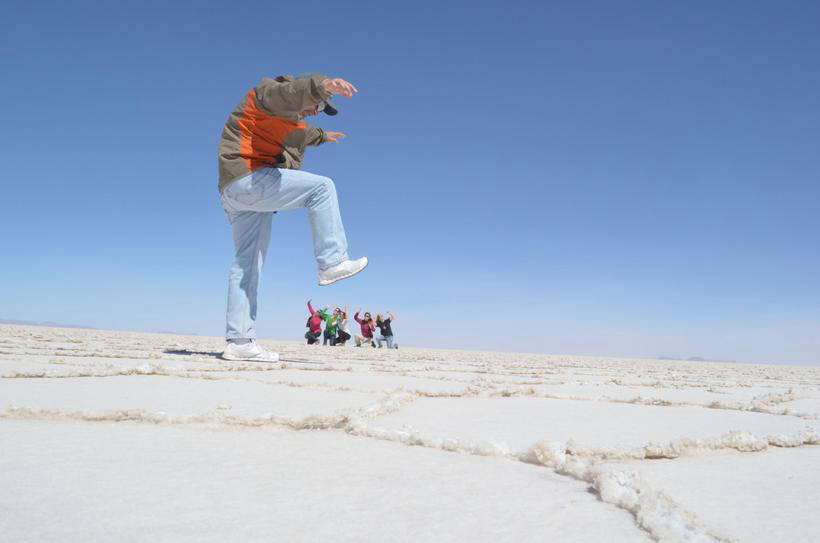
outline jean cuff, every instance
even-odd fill
[[[351,259],[349,257],[346,253],[341,259],[334,263],[326,266],[322,268],[323,267],[318,267],[319,271],[324,271],[335,266],[340,264]]]
[[[226,341],[234,339],[244,339],[255,340],[256,338],[255,334],[242,335],[237,333],[232,334],[228,333],[225,337]]]

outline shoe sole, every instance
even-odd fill
[[[247,361],[256,362],[275,363],[279,362],[280,358],[275,359],[275,360],[259,358],[246,358],[227,356],[223,355],[219,355],[221,359],[229,361]]]
[[[329,281],[325,281],[319,280],[319,286],[326,286],[347,278],[349,278],[359,273],[365,269],[369,263],[369,259],[362,268],[358,270],[343,276],[334,279]]]

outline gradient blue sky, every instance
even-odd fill
[[[106,328],[222,334],[231,240],[216,188],[216,147],[227,113],[262,76],[316,71],[349,79],[361,90],[352,100],[336,99],[341,114],[315,123],[350,135],[343,143],[308,150],[304,169],[332,177],[337,184],[352,256],[369,255],[372,265],[356,279],[319,289],[305,211],[277,214],[261,291],[260,336],[296,340],[304,334],[305,301],[396,312],[397,343],[406,345],[598,355],[704,357],[744,361],[820,363],[820,4],[809,2],[646,2],[383,3],[87,2],[6,2],[0,8],[3,83],[0,88],[3,211],[0,215],[0,318],[61,321]]]

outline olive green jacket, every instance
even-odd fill
[[[225,125],[218,147],[219,177],[218,186],[220,193],[233,181],[263,167],[274,167],[292,169],[300,169],[306,145],[319,145],[328,140],[323,130],[304,123],[301,113],[330,98],[323,85],[326,76],[315,75],[308,77],[280,76],[274,79],[264,78],[260,84],[251,89],[231,113]]]

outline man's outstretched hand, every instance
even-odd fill
[[[325,134],[328,142],[337,142],[342,139],[346,137],[346,134],[339,132],[329,131],[325,131]]]
[[[335,78],[331,79],[325,79],[323,83],[326,92],[332,95],[339,95],[347,97],[352,97],[352,95],[358,91],[355,86],[341,78]]]

